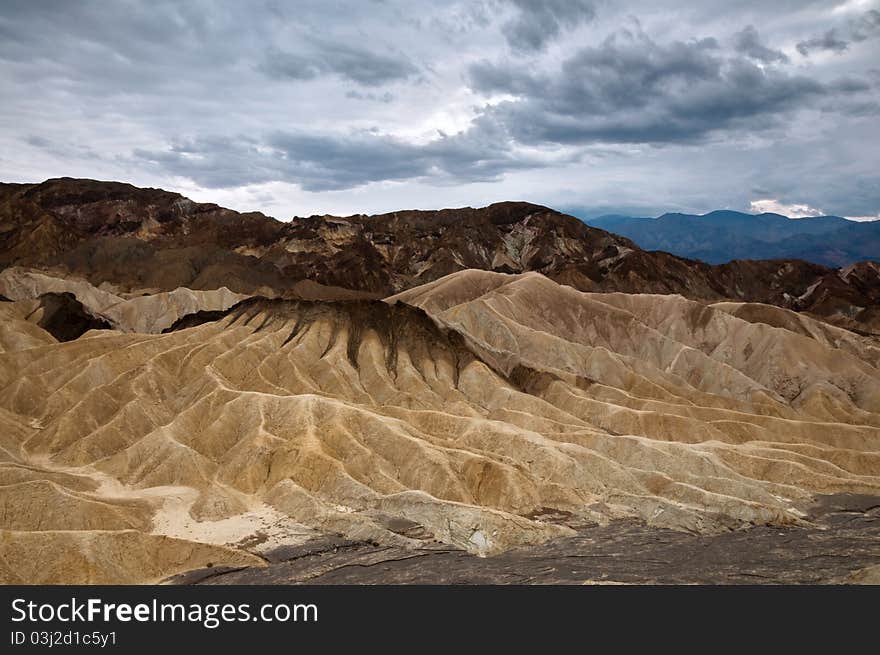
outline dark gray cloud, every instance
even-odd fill
[[[364,93],[356,90],[348,90],[345,95],[346,98],[357,100],[362,100],[385,103],[386,104],[393,102],[395,97],[392,93],[387,91],[380,94],[369,92]]]
[[[311,52],[295,53],[275,49],[269,50],[259,69],[274,78],[298,80],[309,80],[325,74],[333,74],[365,86],[382,86],[394,81],[404,80],[417,74],[419,69],[404,55],[373,52],[374,51],[344,43],[319,43],[313,45]]]
[[[520,142],[535,144],[641,143],[658,144],[702,141],[711,134],[726,130],[758,130],[778,124],[780,118],[795,110],[816,106],[831,94],[844,106],[847,96],[855,96],[869,89],[868,85],[852,78],[826,83],[804,76],[758,66],[744,57],[725,55],[714,38],[660,45],[641,32],[623,31],[608,38],[600,46],[583,48],[564,61],[554,74],[531,73],[514,64],[478,63],[470,68],[470,83],[476,91],[486,94],[498,93],[515,95],[517,99],[500,103],[490,112]]]
[[[564,28],[571,28],[593,19],[595,15],[593,3],[586,0],[510,0],[518,12],[517,16],[503,25],[502,30],[511,48],[515,51],[526,53],[543,50],[547,44],[558,37]]]
[[[757,30],[751,24],[741,31],[734,35],[734,49],[738,52],[752,59],[760,61],[764,63],[786,63],[790,60],[783,52],[767,47],[761,40]]]
[[[860,42],[876,36],[880,35],[880,10],[873,9],[866,12],[859,18],[852,23],[850,27],[850,35],[853,41]]]
[[[39,135],[30,135],[22,139],[23,142],[33,147],[55,156],[63,158],[68,158],[89,159],[96,160],[101,158],[101,155],[92,148],[86,145],[71,143],[67,141],[56,142],[52,140]]]
[[[166,0],[140,2],[136,0],[57,2],[45,0],[7,0],[0,11],[0,59],[23,66],[42,60],[41,74],[63,75],[81,91],[96,94],[146,92],[181,84],[216,83],[223,80],[243,79],[245,67],[277,80],[310,81],[333,76],[359,85],[375,87],[415,77],[419,67],[387,39],[364,39],[357,33],[312,28],[316,24],[334,25],[334,7],[312,0],[294,3],[278,3],[268,0],[241,3],[228,0],[189,0],[183,3]],[[364,3],[349,8],[345,13],[356,19],[373,8]]]
[[[797,49],[802,55],[807,56],[813,51],[817,50],[834,52],[839,54],[848,49],[849,42],[840,36],[837,29],[830,29],[820,36],[811,38],[800,42],[796,45]]]
[[[801,41],[797,45],[797,50],[803,55],[808,57],[812,51],[829,51],[839,54],[847,50],[851,43],[864,41],[870,38],[880,36],[880,11],[872,9],[855,19],[851,19],[844,27],[839,28],[835,27],[825,31],[822,35]]]
[[[504,172],[520,168],[533,168],[542,166],[541,161],[515,154],[502,131],[487,118],[481,118],[467,131],[453,135],[441,134],[436,138],[423,144],[416,144],[386,135],[364,132],[341,135],[285,131],[271,132],[259,140],[252,137],[204,137],[174,144],[163,150],[135,150],[134,157],[138,160],[151,163],[167,173],[192,179],[202,186],[212,188],[280,181],[292,182],[309,191],[322,191],[354,188],[371,182],[409,180],[430,176],[437,182],[494,181]]]

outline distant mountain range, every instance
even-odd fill
[[[833,267],[843,267],[857,261],[880,260],[880,221],[857,222],[836,216],[826,216],[794,219],[775,213],[752,214],[723,210],[701,215],[668,213],[656,218],[607,215],[583,220],[588,224],[627,237],[644,249],[665,251],[677,255],[719,265],[737,259],[801,259]]]

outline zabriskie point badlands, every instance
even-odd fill
[[[261,585],[647,585],[880,584],[880,6],[877,0],[742,1],[716,0],[249,0],[5,0],[0,15],[0,585],[149,585],[252,585],[247,601],[256,603]],[[10,627],[26,637],[53,626],[42,619]],[[367,617],[359,597],[349,616]]]
[[[514,202],[483,207],[342,217],[316,216],[286,222],[193,202],[178,194],[117,183],[63,178],[36,184],[0,184],[0,579],[3,583],[644,582],[871,582],[880,574],[880,265],[863,261],[838,270],[797,260],[737,261],[715,266],[638,248],[635,243],[543,206]]]

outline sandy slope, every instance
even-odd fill
[[[795,315],[727,304],[707,306],[676,296],[581,293],[536,274],[510,275],[465,270],[382,301],[313,302],[252,299],[239,304],[220,320],[161,335],[94,331],[64,344],[43,336],[5,304],[0,357],[0,578],[10,581],[147,581],[206,564],[254,564],[260,543],[295,541],[316,530],[408,546],[427,536],[485,555],[571,533],[565,525],[541,519],[550,508],[588,522],[633,515],[655,525],[711,533],[748,523],[791,524],[804,520],[795,505],[817,493],[880,493],[880,384],[875,341]],[[32,550],[42,559],[64,557],[63,563],[36,570]],[[35,518],[37,504],[52,508]]]

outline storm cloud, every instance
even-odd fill
[[[137,149],[133,156],[175,175],[189,177],[207,189],[284,180],[294,181],[307,191],[323,191],[353,188],[370,182],[404,180],[428,177],[443,183],[485,181],[497,180],[503,172],[518,168],[534,168],[542,165],[539,161],[515,154],[503,134],[484,117],[467,131],[453,135],[441,135],[424,144],[414,144],[398,138],[367,132],[342,135],[275,131],[258,140],[247,136],[202,138],[175,144],[165,150],[152,151]]]
[[[516,99],[500,103],[490,111],[518,141],[533,144],[637,143],[654,144],[701,141],[710,135],[729,130],[758,130],[778,124],[789,112],[812,106],[830,95],[843,99],[869,91],[869,85],[851,80],[839,80],[823,83],[805,76],[761,67],[744,57],[725,55],[714,38],[659,44],[641,32],[622,31],[607,38],[600,46],[581,48],[550,73],[529,73],[510,61],[503,64],[477,63],[470,68],[471,87],[480,93],[512,95]]]
[[[594,18],[595,10],[592,3],[584,0],[510,0],[517,12],[517,16],[504,24],[502,30],[511,48],[515,51],[526,52],[543,50],[548,44],[559,36],[563,29],[575,27]]]
[[[739,53],[758,61],[765,63],[786,63],[790,60],[783,52],[768,47],[762,42],[757,30],[754,26],[749,25],[734,36],[735,50]]]
[[[318,43],[311,51],[302,54],[275,50],[268,52],[260,67],[262,71],[275,78],[288,78],[294,80],[308,80],[324,74],[333,74],[366,86],[381,86],[393,81],[404,80],[416,74],[419,70],[405,56],[378,53],[344,43]]]
[[[880,129],[880,77],[877,72],[880,10],[853,1],[783,0],[779,3],[659,0],[655,2],[585,0],[322,1],[144,0],[56,2],[45,0],[7,0],[0,8],[0,179],[29,182],[60,175],[114,179],[178,190],[193,197],[284,216],[317,212],[351,213],[480,203],[517,198],[558,206],[633,207],[703,211],[724,207],[747,209],[758,199],[813,207],[841,215],[880,216],[880,153],[872,146]]]
[[[847,50],[851,43],[859,43],[880,35],[880,10],[871,9],[857,18],[851,19],[842,27],[831,28],[822,34],[800,42],[796,46],[798,51],[804,56],[808,56],[815,51],[829,51],[839,54]]]

